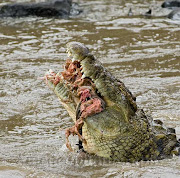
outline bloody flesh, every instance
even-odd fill
[[[72,152],[72,149],[70,143],[68,139],[69,135],[78,135],[79,139],[85,144],[86,144],[86,142],[83,138],[83,137],[79,132],[82,127],[84,123],[84,119],[85,119],[89,116],[99,113],[103,111],[105,106],[105,102],[100,98],[96,92],[96,88],[95,85],[92,80],[86,77],[82,79],[83,73],[81,72],[82,68],[79,61],[75,61],[73,62],[69,59],[67,59],[64,68],[64,70],[65,71],[61,72],[62,76],[57,75],[52,71],[49,72],[45,77],[46,81],[51,80],[56,86],[62,79],[64,83],[64,84],[68,84],[71,88],[73,93],[76,97],[79,97],[79,102],[76,113],[76,121],[74,126],[70,128],[66,129],[66,145]]]
[[[64,79],[65,80],[71,83],[75,83],[74,82],[81,79],[82,75],[82,74],[80,70],[80,63],[76,61],[72,63],[73,62],[69,59],[67,59],[66,62],[64,69],[66,69],[61,73]]]
[[[94,114],[101,112],[103,109],[103,107],[102,100],[98,97],[93,88],[94,86],[91,87],[92,81],[91,82],[88,80],[91,80],[87,78],[81,79],[82,75],[80,63],[77,61],[73,62],[69,59],[67,59],[65,64],[64,71],[61,73],[64,79],[65,80],[70,83],[73,85],[71,86],[76,86],[76,88],[75,89],[77,94],[79,95],[81,104],[80,111],[82,113],[80,117],[86,118],[87,117]]]

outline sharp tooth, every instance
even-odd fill
[[[84,79],[86,77],[84,73],[81,78],[82,79]]]
[[[76,59],[74,58],[72,58],[72,62],[76,61]]]
[[[84,73],[84,70],[82,68],[81,72]]]
[[[71,55],[70,51],[69,53],[68,51],[68,57],[72,56]]]
[[[54,71],[51,69],[49,69],[49,73],[52,73]]]

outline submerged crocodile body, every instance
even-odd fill
[[[150,116],[146,116],[142,109],[139,109],[136,104],[135,98],[132,94],[121,81],[117,79],[107,70],[103,66],[89,51],[89,49],[82,44],[77,42],[71,42],[67,44],[67,51],[70,57],[66,62],[64,72],[56,73],[51,70],[46,73],[45,78],[48,85],[55,93],[75,123],[74,126],[66,130],[67,144],[66,142],[67,147],[71,149],[68,139],[69,134],[78,135],[82,143],[83,149],[88,153],[93,154],[116,161],[133,162],[143,160],[151,160],[162,159],[166,157],[170,157],[174,154],[178,155],[179,153],[178,149],[179,143],[176,138],[175,129],[171,128],[165,128],[163,124],[160,120],[153,120]]]

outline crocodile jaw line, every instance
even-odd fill
[[[71,58],[72,62],[78,61],[79,63],[79,60],[74,57],[69,49],[67,49],[66,52],[67,52],[67,56]],[[81,78],[82,79],[84,79],[86,77],[84,73],[83,74]],[[83,68],[82,71],[83,73]]]

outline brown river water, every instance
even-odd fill
[[[175,128],[178,136],[180,139],[180,109],[179,105],[180,97],[180,23],[163,17],[163,15],[169,13],[169,10],[160,8],[162,1],[158,0],[151,1],[135,0],[123,0],[119,1],[111,0],[79,0],[81,7],[84,11],[81,15],[67,19],[39,18],[34,17],[20,18],[15,19],[9,18],[0,19],[0,178],[43,177],[133,177],[161,177],[165,178],[180,177],[180,157],[175,156],[171,159],[166,159],[158,161],[143,161],[135,163],[108,162],[102,159],[93,157],[80,158],[78,153],[70,153],[65,145],[65,133],[64,129],[74,124],[56,97],[44,83],[36,78],[43,76],[45,72],[51,68],[56,71],[62,71],[64,61],[67,57],[66,53],[65,44],[71,41],[78,41],[87,45],[94,55],[98,59],[137,96],[137,104],[141,107],[155,118],[160,119],[167,125]],[[150,7],[153,11],[153,18],[146,18],[140,14],[147,12]],[[127,14],[130,7],[133,9],[134,16],[129,17]],[[13,0],[9,1],[1,0],[0,5],[4,5],[7,2],[14,2]],[[71,137],[71,141],[75,144],[77,141],[77,137]],[[18,0],[15,2],[26,2]]]

